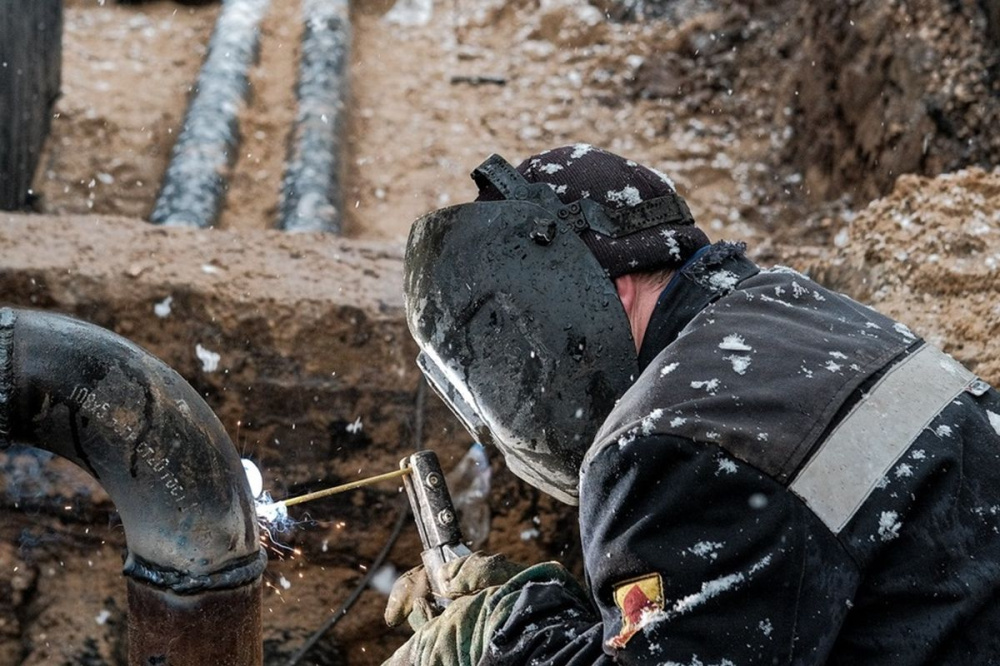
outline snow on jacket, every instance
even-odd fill
[[[897,323],[788,269],[759,270],[735,245],[717,244],[688,264],[664,291],[652,318],[639,356],[643,373],[605,422],[583,464],[580,492],[581,534],[593,608],[583,608],[555,583],[528,585],[481,664],[655,664],[696,666],[762,664],[1000,664],[1000,395],[962,366]]]

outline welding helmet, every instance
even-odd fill
[[[686,204],[672,193],[614,210],[585,197],[566,204],[549,182],[531,182],[498,155],[493,155],[472,173],[483,198],[493,199],[448,207],[422,216],[411,228],[404,262],[404,296],[408,326],[420,349],[418,363],[428,381],[476,439],[499,447],[510,470],[528,483],[569,504],[577,504],[580,463],[602,421],[638,375],[637,354],[627,317],[608,271],[591,250],[594,241],[612,243],[646,230],[694,225]]]

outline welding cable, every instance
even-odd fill
[[[387,541],[353,592],[337,611],[326,620],[323,625],[314,632],[298,651],[287,661],[286,666],[297,666],[322,637],[336,625],[349,611],[361,596],[392,550],[411,515],[410,507],[407,501],[402,507],[393,529]],[[413,437],[415,451],[423,450],[424,407],[426,384],[422,376],[418,382],[415,410],[415,416]]]

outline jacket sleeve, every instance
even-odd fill
[[[565,665],[602,664],[659,664],[694,665],[824,663],[860,581],[856,565],[837,540],[808,509],[781,484],[716,447],[670,436],[652,436],[606,446],[588,462],[581,484],[580,520],[586,570],[595,609],[581,608],[553,586],[526,586],[507,622],[493,637],[491,651],[505,658],[480,663]]]

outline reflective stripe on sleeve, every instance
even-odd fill
[[[890,369],[882,378],[839,424],[813,455],[790,485],[790,489],[807,504],[832,532],[839,533],[852,518],[880,481],[934,418],[977,377],[945,353],[931,346],[924,346]]]

